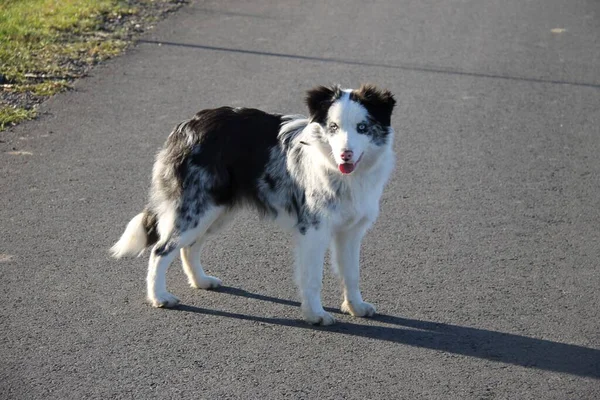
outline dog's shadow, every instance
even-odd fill
[[[375,326],[339,321],[335,325],[328,327],[311,326],[300,320],[295,319],[271,318],[208,309],[187,305],[179,305],[174,309],[180,311],[234,318],[303,329],[319,330],[340,334],[358,336],[401,344],[437,350],[527,367],[600,379],[600,350],[546,340],[482,329],[405,318],[382,314],[378,314],[369,320],[379,323]],[[238,288],[223,287],[218,290],[222,293],[297,307],[300,307],[298,302],[249,292]],[[328,312],[339,313],[337,309],[326,308]]]

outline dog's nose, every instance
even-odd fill
[[[346,162],[352,160],[353,156],[353,151],[349,150],[345,150],[341,155],[342,160]]]

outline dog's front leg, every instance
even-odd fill
[[[368,317],[374,315],[375,311],[375,307],[371,304],[363,301],[359,286],[359,260],[361,243],[367,229],[367,224],[361,225],[348,230],[339,232],[335,235],[332,244],[332,261],[339,271],[342,283],[344,300],[341,306],[341,311],[359,317]]]
[[[302,302],[301,307],[306,321],[311,324],[328,325],[335,323],[335,319],[323,309],[321,298],[324,259],[327,248],[331,238],[330,233],[325,227],[322,226],[317,229],[313,227],[299,232],[296,237],[296,281],[298,285]]]

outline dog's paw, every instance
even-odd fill
[[[376,311],[375,307],[371,304],[366,302],[356,303],[348,302],[350,301],[346,300],[341,304],[341,312],[349,314],[356,317],[370,317],[374,315]]]
[[[321,312],[316,312],[304,311],[304,317],[307,322],[312,325],[328,326],[334,324],[336,321],[334,317],[330,314],[323,310],[319,311]]]
[[[153,295],[149,296],[149,300],[153,307],[162,308],[167,308],[176,306],[179,302],[179,299],[173,295],[167,292],[157,293]]]
[[[199,279],[195,282],[190,282],[190,284],[193,288],[209,290],[212,289],[216,289],[222,286],[222,281],[218,278],[211,276],[206,276],[203,278]]]

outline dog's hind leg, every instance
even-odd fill
[[[222,284],[221,280],[216,277],[207,275],[202,267],[200,258],[201,256],[201,251],[206,238],[205,234],[204,236],[198,238],[195,243],[190,246],[181,249],[181,257],[184,271],[188,279],[190,285],[195,288],[202,289],[215,289],[221,286]]]
[[[179,301],[179,299],[167,291],[166,284],[166,273],[170,265],[173,261],[177,254],[178,241],[170,239],[167,243],[157,243],[152,250],[150,255],[147,279],[147,294],[149,302],[155,307],[174,307]]]
[[[204,235],[207,230],[223,211],[222,207],[213,207],[194,217],[194,221],[188,221],[184,224],[180,221],[176,221],[174,230],[167,239],[156,244],[152,250],[150,257],[147,280],[147,287],[148,299],[154,307],[171,307],[176,305],[179,301],[176,297],[167,291],[166,284],[166,274],[169,267],[175,258],[179,250],[185,247],[192,245],[196,239]]]
[[[190,285],[195,288],[202,289],[216,289],[222,285],[221,280],[213,276],[206,275],[201,263],[201,253],[203,246],[206,241],[208,236],[213,235],[224,228],[232,219],[234,213],[230,211],[221,213],[218,217],[210,226],[204,235],[199,236],[193,244],[187,247],[181,248],[181,257],[184,271],[188,279]]]

